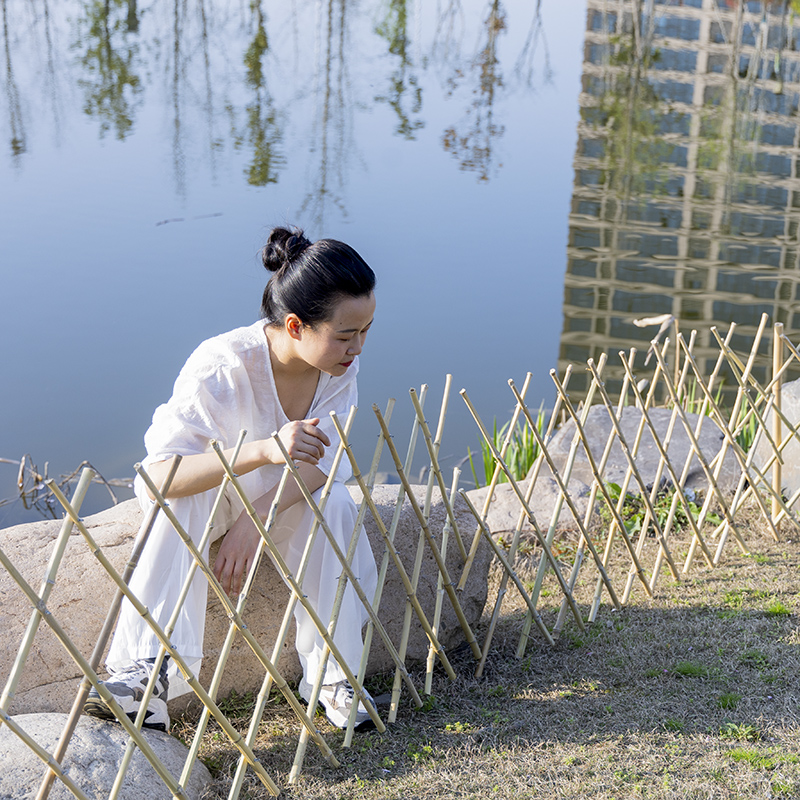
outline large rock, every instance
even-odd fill
[[[501,536],[509,544],[518,523],[522,506],[513,488],[507,482],[496,485],[487,514],[487,526],[494,536]],[[543,536],[549,527],[561,493],[557,483],[547,468],[540,470],[535,489],[530,499],[529,505]],[[584,481],[573,479],[568,483],[568,492],[582,523],[588,506],[590,488]],[[573,514],[566,502],[562,502],[559,515],[556,520],[556,530],[561,533],[568,532],[576,532],[580,530]],[[478,511],[482,511],[488,492],[488,486],[466,492]],[[521,530],[527,535],[533,533],[532,525],[524,518]],[[527,481],[519,483],[523,494],[527,488]]]
[[[73,531],[47,607],[86,658],[90,655],[116,589],[77,531]],[[45,623],[41,623],[10,710],[16,713],[70,710],[81,673]],[[0,530],[0,546],[26,580],[38,591],[61,522],[42,521]],[[264,559],[251,593],[245,618],[248,626],[267,654],[271,652],[290,594],[268,559]],[[85,519],[86,525],[114,567],[121,572],[128,557],[143,515],[134,499]],[[29,602],[5,570],[0,568],[0,687],[6,681],[32,610]],[[224,697],[233,689],[240,693],[259,689],[265,672],[244,640],[238,635],[229,658],[219,692]],[[208,686],[230,623],[217,598],[210,591],[206,625],[205,657],[199,680]],[[394,565],[390,562],[379,615],[395,645],[399,642],[407,594]],[[480,618],[487,593],[487,575],[491,553],[483,542],[460,600],[471,625]],[[420,529],[409,502],[405,500],[395,543],[408,574],[412,572]],[[432,618],[438,569],[426,546],[418,596],[428,618]],[[446,597],[439,638],[447,649],[463,641],[463,634]],[[301,670],[294,648],[294,625],[277,666],[287,680],[299,680]],[[398,486],[376,486],[373,496],[387,528],[393,516]],[[427,654],[427,638],[415,620],[408,650],[409,660],[423,660]],[[370,673],[384,671],[393,663],[375,635],[369,665]],[[367,514],[365,525],[378,564],[384,553],[384,542],[371,515]],[[430,524],[434,534],[442,532],[446,511],[435,491]],[[452,537],[446,560],[454,585],[461,575],[461,560]],[[474,530],[474,520],[461,499],[456,505],[456,517],[469,540]],[[191,695],[170,702],[171,712],[180,712]],[[420,505],[424,498],[424,487],[414,487]],[[358,503],[359,490],[351,490]]]
[[[63,762],[65,773],[90,798],[107,797],[113,785],[129,739],[122,728],[90,717],[81,717]],[[35,797],[45,771],[44,763],[4,724],[0,729],[0,797],[4,800],[28,800]],[[138,748],[132,758],[119,795],[120,800],[167,800],[173,796]],[[67,718],[67,714],[49,713],[12,716],[13,721],[50,753],[54,750]],[[183,744],[169,735],[150,730],[143,730],[148,743],[177,782],[189,751]],[[190,800],[202,797],[205,789],[211,782],[211,775],[201,762],[195,761],[185,792]],[[57,778],[49,794],[50,800],[74,800],[74,794]]]
[[[800,487],[800,442],[795,435],[782,451],[781,483],[786,497],[791,497]],[[800,424],[800,380],[796,380],[783,385],[781,395],[781,411],[793,426]],[[760,430],[755,443],[756,452],[754,461],[759,470],[767,469],[766,476],[767,480],[772,481],[772,464],[768,469],[766,466],[774,454],[773,446]],[[774,413],[771,409],[765,420],[771,437],[773,434]],[[790,435],[786,423],[781,423],[781,442]],[[797,507],[798,501],[793,506]]]
[[[599,464],[613,426],[605,405],[596,405],[591,408],[584,426],[593,458]],[[645,425],[643,436],[634,461],[648,489],[654,483],[661,456],[649,427]],[[691,451],[691,443],[683,425],[678,417],[667,451],[668,457],[679,478]],[[705,417],[697,443],[705,459],[709,464],[720,450],[725,435],[711,417]],[[560,473],[565,465],[575,431],[575,424],[571,420],[557,430],[547,449]],[[603,477],[605,482],[622,484],[628,467],[628,460],[616,436]],[[731,492],[735,489],[740,472],[735,456],[728,448],[717,483],[722,491]],[[642,415],[641,410],[632,406],[624,407],[621,417],[622,432],[629,447],[633,447]],[[697,455],[693,455],[684,487],[696,491],[706,491],[709,485]],[[665,442],[672,411],[666,408],[653,408],[648,413],[661,442]],[[591,485],[593,478],[584,448],[580,445],[572,477]],[[700,416],[691,413],[687,415],[693,433]],[[632,476],[628,491],[639,494],[639,486]],[[665,467],[661,479],[667,486],[673,484]]]

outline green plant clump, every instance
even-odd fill
[[[507,450],[503,459],[515,481],[520,481],[527,475],[539,453],[539,446],[527,423],[517,423],[511,436]],[[497,462],[488,443],[482,439],[481,444],[481,456],[484,478],[480,481],[471,449],[467,454],[476,487],[487,485],[496,468]],[[497,452],[501,453],[510,425],[510,421],[498,429],[497,422],[495,418],[492,434],[492,445]],[[545,412],[540,408],[535,419],[537,431],[542,437],[544,431],[545,421]],[[498,483],[509,482],[506,474],[501,470]]]

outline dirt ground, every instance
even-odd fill
[[[800,627],[800,533],[786,530],[780,543],[753,531],[746,537],[753,554],[742,554],[734,541],[728,544],[720,565],[712,571],[699,561],[679,583],[663,568],[652,600],[636,580],[628,606],[615,612],[605,593],[596,620],[581,631],[570,615],[553,647],[534,629],[523,658],[516,655],[525,610],[515,589],[509,585],[482,679],[474,678],[475,660],[466,645],[449,654],[459,679],[452,683],[438,667],[425,708],[416,711],[405,695],[397,720],[382,735],[373,730],[356,734],[351,749],[342,749],[343,735],[318,714],[317,725],[343,765],[332,769],[311,744],[298,782],[287,785],[299,728],[284,700],[274,694],[263,718],[255,750],[287,799],[314,800],[321,798],[397,799],[442,798],[800,798]],[[226,798],[238,755],[219,728],[211,724],[204,737],[201,756],[216,778],[209,797]],[[549,628],[554,626],[562,594],[552,573],[544,581],[539,608]],[[584,617],[588,616],[598,572],[587,563],[575,591]],[[231,697],[223,705],[246,732],[253,697]],[[631,563],[621,545],[616,547],[609,572],[619,593]],[[267,797],[266,791],[250,771],[242,791],[242,798]],[[499,577],[496,572],[483,619],[475,632],[483,643]],[[521,574],[531,582],[537,561],[535,551],[517,562]],[[390,690],[391,674],[367,682],[375,697]],[[172,732],[189,742],[194,721],[184,718]],[[653,565],[654,542],[642,557],[647,568]],[[677,555],[685,555],[689,540],[672,543]],[[425,677],[419,669],[413,673],[420,687]],[[564,542],[565,558],[572,544]]]

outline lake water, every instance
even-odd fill
[[[25,452],[53,475],[70,471],[86,458],[107,477],[126,477],[143,454],[142,435],[189,353],[202,339],[256,319],[265,276],[256,255],[270,227],[288,222],[304,227],[310,238],[337,237],[355,246],[378,273],[378,314],[361,362],[359,410],[353,440],[365,469],[378,431],[370,405],[398,397],[392,428],[403,452],[412,417],[407,389],[429,383],[429,420],[435,421],[447,372],[454,385],[442,451],[444,465],[453,466],[479,441],[457,390],[465,387],[486,421],[507,419],[514,403],[505,381],[533,372],[532,405],[553,403],[551,369],[646,343],[656,330],[634,327],[632,319],[672,312],[685,332],[698,327],[703,353],[711,354],[710,326],[738,322],[745,343],[764,312],[800,333],[798,276],[799,22],[788,3],[681,2],[396,0],[267,3],[251,0],[0,0],[3,27],[0,66],[0,234],[2,243],[0,457],[17,461]],[[37,516],[17,502],[0,506],[0,527]],[[0,498],[13,496],[17,466],[0,462]],[[98,488],[85,509],[100,508],[108,499]],[[580,400],[582,374],[577,374],[573,394]]]

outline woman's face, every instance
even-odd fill
[[[300,356],[310,365],[334,376],[343,375],[354,359],[362,350],[374,317],[376,305],[374,293],[357,297],[344,297],[335,304],[332,316],[327,320],[312,327],[302,326],[302,333],[297,345]]]

